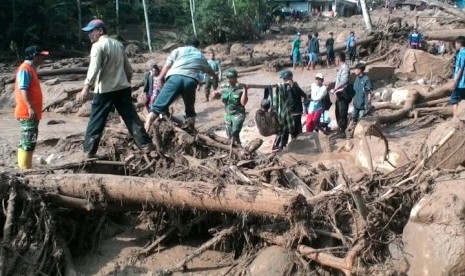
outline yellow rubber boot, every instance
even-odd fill
[[[32,161],[33,151],[25,151],[24,149],[20,148],[18,148],[18,167],[21,169],[30,169],[32,166]]]

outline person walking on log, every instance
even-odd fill
[[[227,135],[233,145],[239,146],[241,145],[240,134],[246,116],[245,107],[248,101],[248,88],[246,84],[239,84],[237,80],[238,74],[235,69],[231,69],[226,74],[228,81],[223,87],[213,92],[215,97],[220,97],[225,106],[225,123]]]
[[[156,100],[151,107],[151,111],[145,123],[145,129],[148,131],[155,119],[160,114],[167,114],[169,106],[181,95],[184,102],[186,116],[184,128],[195,129],[195,96],[196,90],[199,80],[199,73],[203,72],[211,76],[218,83],[218,76],[210,66],[207,60],[199,49],[200,41],[196,38],[191,38],[187,41],[186,46],[180,47],[172,51],[168,57],[159,77],[159,82],[165,82]]]
[[[49,56],[49,52],[41,50],[38,46],[34,45],[26,48],[25,53],[25,61],[17,68],[14,90],[15,102],[16,104],[14,112],[15,117],[19,122],[21,130],[21,137],[17,152],[18,166],[21,169],[30,169],[32,166],[32,158],[37,142],[39,121],[42,119],[43,97],[39,79],[37,73],[37,69],[43,62],[46,57]]]
[[[131,95],[132,91],[130,83],[132,75],[132,68],[126,55],[124,47],[122,43],[108,36],[106,26],[102,20],[98,19],[94,19],[87,24],[82,30],[87,33],[92,44],[90,56],[90,62],[83,88],[79,96],[80,101],[86,101],[89,97],[90,87],[94,87],[94,95],[92,101],[92,107],[84,142],[84,151],[89,159],[96,155],[108,115],[115,107],[126,125],[129,132],[134,138],[137,146],[146,152],[152,151],[154,146],[150,138],[145,130],[133,104]]]

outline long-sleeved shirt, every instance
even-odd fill
[[[327,88],[325,85],[319,86],[315,83],[314,82],[311,86],[311,101],[308,110],[309,113],[312,113],[318,110],[323,108],[323,103],[320,101],[326,96],[327,92]]]
[[[305,93],[299,86],[296,82],[294,82],[292,87],[288,85],[285,85],[286,89],[286,92],[289,98],[290,110],[293,115],[298,114],[303,114],[302,98],[306,99],[308,97]]]
[[[94,93],[106,93],[121,90],[130,87],[130,82],[132,75],[132,68],[126,55],[124,47],[122,43],[114,39],[108,37],[108,35],[103,35],[92,46],[90,58],[90,63],[84,84],[92,86],[94,84]]]
[[[170,66],[170,68],[166,76],[166,78],[172,75],[181,75],[193,78],[194,79],[199,80],[199,73],[202,72],[206,73],[212,76],[215,74],[214,70],[212,69],[206,59],[198,48],[191,46],[183,46],[185,47],[180,47],[172,51],[165,63]]]

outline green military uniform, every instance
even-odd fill
[[[233,87],[228,84],[227,83],[223,89],[223,92],[221,97],[222,101],[225,105],[225,109],[226,113],[225,115],[226,131],[229,139],[234,139],[232,140],[240,145],[240,140],[239,135],[243,125],[245,118],[245,107],[241,103],[242,92],[242,87]]]

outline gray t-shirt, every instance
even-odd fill
[[[206,58],[203,55],[200,50],[192,46],[187,46],[183,47],[180,47],[172,51],[167,59],[166,63],[171,66],[171,67],[166,76],[166,78],[172,75],[181,75],[193,78],[198,80],[198,76],[200,72],[204,72],[210,75],[214,75],[215,73],[209,65]]]

